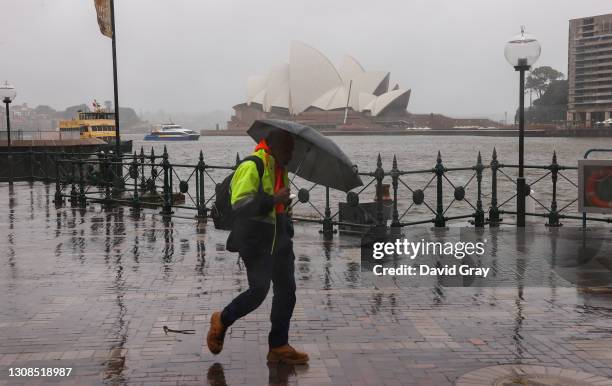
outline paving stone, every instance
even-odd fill
[[[296,257],[297,302],[290,332],[291,343],[311,354],[310,366],[267,365],[266,360],[271,295],[257,310],[229,330],[223,352],[216,356],[209,353],[204,342],[210,315],[247,287],[246,272],[234,255],[223,250],[226,233],[214,230],[211,224],[198,228],[188,213],[165,222],[154,209],[143,209],[139,215],[126,208],[103,209],[94,203],[83,210],[66,206],[55,209],[52,203],[53,186],[17,183],[12,190],[0,183],[0,249],[5,255],[0,271],[0,384],[172,384],[247,385],[272,383],[326,385],[449,385],[470,380],[486,383],[490,377],[506,375],[510,370],[576,379],[586,384],[606,384],[612,375],[612,297],[605,293],[589,293],[555,285],[490,288],[443,288],[388,286],[375,287],[359,281],[359,239],[340,235],[329,243],[322,242],[316,226],[296,224]],[[72,377],[7,379],[8,367],[74,367]],[[176,329],[195,329],[195,335],[164,333],[163,325]],[[535,257],[529,264],[541,264]]]

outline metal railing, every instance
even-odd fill
[[[390,229],[420,224],[432,224],[436,227],[445,227],[451,222],[461,221],[475,227],[498,226],[510,223],[503,215],[517,215],[511,204],[516,201],[515,174],[518,165],[501,163],[494,148],[490,163],[484,163],[479,152],[473,165],[454,167],[447,166],[439,152],[431,168],[402,170],[395,155],[390,169],[384,170],[381,155],[377,157],[375,170],[359,173],[366,183],[357,190],[349,192],[341,205],[351,208],[361,208],[360,199],[373,190],[374,200],[370,203],[374,208],[367,222],[351,222],[340,218],[341,210],[332,213],[332,193],[339,203],[338,193],[312,183],[308,188],[299,188],[300,181],[291,183],[298,192],[297,199],[292,205],[294,219],[322,224],[322,234],[331,235],[336,231],[335,227],[350,227],[382,233]],[[67,198],[72,205],[84,206],[91,202],[99,202],[105,205],[128,205],[135,208],[152,207],[160,208],[161,215],[170,216],[176,211],[193,211],[197,220],[204,221],[208,218],[211,205],[216,196],[214,187],[240,163],[238,154],[234,165],[214,165],[205,163],[203,151],[199,153],[197,165],[171,163],[165,146],[162,155],[156,155],[153,150],[147,155],[142,147],[140,152],[118,158],[114,154],[96,153],[76,153],[22,152],[23,159],[30,159],[30,175],[25,179],[55,182],[55,203],[61,206]],[[577,195],[560,198],[559,185],[564,184],[566,190],[575,191],[577,185],[570,173],[575,173],[577,167],[559,165],[554,152],[549,165],[526,165],[525,169],[529,172],[527,193],[535,208],[525,214],[535,219],[544,217],[546,226],[557,227],[562,225],[562,220],[582,220],[582,217],[569,212],[577,202]],[[611,223],[612,219],[598,216],[586,220]],[[531,194],[535,187],[541,187],[546,197]],[[310,196],[317,189],[324,189],[323,198]],[[385,184],[390,188],[389,197],[385,197]]]
[[[291,186],[298,191],[297,199],[292,205],[295,220],[319,223],[323,234],[332,235],[338,227],[385,232],[390,229],[421,224],[432,224],[436,227],[445,227],[451,222],[466,222],[476,227],[494,227],[510,223],[503,215],[517,215],[512,203],[516,201],[515,174],[518,165],[500,163],[495,148],[490,162],[484,163],[479,152],[473,165],[448,168],[439,152],[431,168],[402,170],[395,155],[390,169],[384,170],[381,155],[377,157],[375,170],[359,173],[366,183],[357,190],[347,193],[343,203],[339,193],[313,183],[304,189],[297,185],[308,182],[299,179]],[[196,165],[172,163],[165,147],[162,155],[156,155],[153,150],[147,155],[142,147],[139,153],[125,155],[120,159],[113,153],[95,152],[74,153],[35,151],[0,153],[0,180],[7,180],[5,162],[21,163],[22,175],[11,177],[16,180],[55,182],[55,203],[61,206],[67,198],[72,205],[83,206],[90,202],[99,202],[105,205],[127,205],[137,208],[149,207],[161,209],[160,214],[167,216],[177,211],[191,211],[199,221],[206,221],[213,201],[216,196],[214,187],[241,162],[238,154],[234,165],[207,164],[201,151]],[[528,184],[526,191],[534,205],[526,215],[534,219],[544,218],[548,227],[562,226],[562,220],[583,220],[582,216],[569,213],[577,204],[577,194],[561,196],[559,189],[562,183],[565,190],[576,191],[575,175],[577,167],[558,165],[557,156],[554,152],[549,165],[526,165]],[[338,205],[361,210],[360,198],[374,192],[374,200],[369,204],[373,209],[365,222],[352,222],[341,218],[341,208],[332,213],[332,200],[338,201]],[[597,215],[585,220],[612,223],[612,219]],[[531,193],[537,186],[545,193],[545,198]],[[385,185],[390,188],[389,197],[385,197]]]

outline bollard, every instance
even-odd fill
[[[557,185],[559,166],[557,160],[556,151],[553,152],[552,162],[549,168],[551,172],[552,180],[552,196],[551,209],[549,213],[547,226],[556,227],[563,226],[560,222],[560,217],[558,212],[557,195]]]
[[[475,217],[475,227],[479,228],[484,227],[484,213],[482,205],[482,178],[484,167],[482,161],[481,152],[479,151],[478,153],[476,166],[475,167],[477,182],[477,197]]]
[[[163,181],[163,204],[161,214],[164,215],[172,215],[172,205],[171,174],[170,164],[168,159],[168,155],[166,146],[164,146],[164,151],[162,157],[162,165],[164,174]]]
[[[394,155],[393,160],[391,172],[393,193],[392,217],[391,227],[401,227],[399,220],[398,205],[398,200],[397,193],[398,195],[399,176],[399,172],[398,168],[396,155]]]
[[[499,164],[497,156],[496,148],[494,147],[492,155],[492,159],[490,164],[492,173],[491,178],[491,206],[489,210],[489,223],[490,227],[495,227],[499,226],[500,220],[498,204],[497,191],[497,172],[499,168]]]
[[[434,222],[435,227],[445,227],[445,223],[443,201],[443,177],[445,169],[442,163],[441,154],[439,150],[438,152],[436,163],[436,165],[434,168],[434,172],[436,175],[436,197],[437,195],[436,216]]]

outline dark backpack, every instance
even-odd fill
[[[216,198],[211,210],[211,215],[216,229],[227,230],[231,230],[233,225],[234,219],[231,203],[231,194],[230,190],[231,186],[231,182],[235,172],[234,172],[229,175],[220,183],[216,184],[215,190],[216,194]],[[256,164],[260,180],[259,190],[261,188],[261,182],[264,172],[264,165],[262,160],[258,157],[253,155],[244,158],[240,164],[247,161],[252,161]]]

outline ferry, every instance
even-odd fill
[[[180,125],[172,123],[168,123],[166,124],[161,124],[159,128],[155,129],[149,134],[144,137],[144,140],[169,141],[197,141],[201,135],[192,130],[185,129]]]
[[[79,133],[79,138],[84,139],[97,138],[111,145],[115,144],[116,135],[115,126],[115,113],[107,111],[101,107],[95,100],[93,104],[94,111],[78,111],[76,118],[69,120],[60,120],[58,125],[60,133]],[[123,151],[131,152],[132,145],[132,141],[122,141],[121,147]]]

